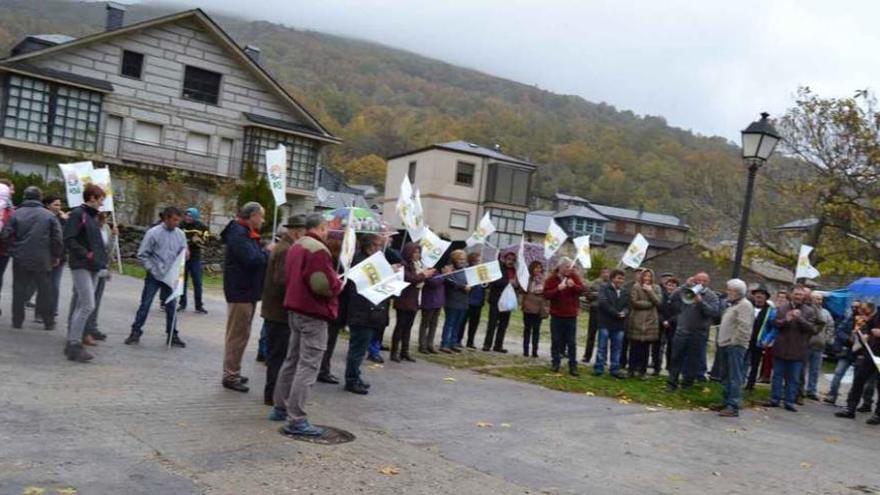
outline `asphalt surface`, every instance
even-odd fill
[[[0,494],[202,494],[355,493],[458,494],[559,493],[671,494],[710,493],[880,493],[880,428],[864,425],[865,414],[855,421],[832,418],[832,407],[811,403],[795,414],[777,410],[746,411],[741,418],[724,420],[706,412],[652,411],[642,405],[622,405],[611,399],[551,391],[535,386],[420,362],[365,367],[365,379],[373,384],[369,396],[354,396],[335,386],[317,384],[310,409],[312,422],[340,427],[357,435],[355,442],[339,445],[318,445],[291,440],[277,433],[278,423],[269,423],[261,392],[266,368],[253,360],[260,321],[256,321],[243,372],[251,377],[252,393],[242,395],[220,387],[225,305],[219,294],[207,295],[208,316],[182,313],[179,327],[187,349],[165,349],[163,313],[153,310],[139,347],[123,345],[139,299],[141,281],[117,276],[109,284],[99,322],[110,339],[94,350],[95,362],[84,365],[67,362],[62,355],[64,329],[47,332],[29,321],[23,330],[13,330],[9,321],[10,282],[7,278],[0,305]],[[333,365],[341,376],[347,341],[340,341]]]

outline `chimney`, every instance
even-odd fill
[[[114,2],[107,2],[106,7],[106,31],[110,31],[118,29],[123,26],[124,14],[126,9],[125,6]]]
[[[260,56],[261,52],[260,48],[251,45],[247,45],[244,49],[245,54],[254,62],[258,64],[260,63]]]

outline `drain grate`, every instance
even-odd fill
[[[278,431],[290,439],[325,445],[333,445],[351,442],[356,439],[356,435],[341,429],[329,426],[319,425],[315,425],[324,429],[324,433],[320,436],[291,435],[286,433],[282,427]]]

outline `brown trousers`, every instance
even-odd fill
[[[223,373],[223,381],[229,381],[237,379],[240,375],[242,358],[250,337],[251,327],[255,309],[255,303],[227,303],[227,320],[225,342]]]

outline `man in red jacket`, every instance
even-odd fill
[[[562,347],[566,347],[569,366],[569,373],[573,376],[578,376],[577,367],[576,344],[576,327],[580,304],[580,297],[585,290],[584,283],[575,269],[573,260],[567,257],[561,257],[558,262],[556,268],[550,277],[546,280],[544,288],[544,297],[550,301],[551,329],[551,354],[553,371],[558,372],[560,367]]]
[[[338,296],[343,288],[333,264],[332,256],[325,242],[327,229],[323,215],[311,214],[305,219],[306,234],[289,249],[285,260],[286,284],[284,306],[287,310],[291,333],[287,356],[279,374],[274,394],[274,407],[269,419],[279,421],[287,419],[289,423],[282,428],[282,433],[291,435],[320,436],[324,430],[310,424],[304,409],[310,391],[315,382],[327,343],[328,322],[336,319],[339,308]]]

